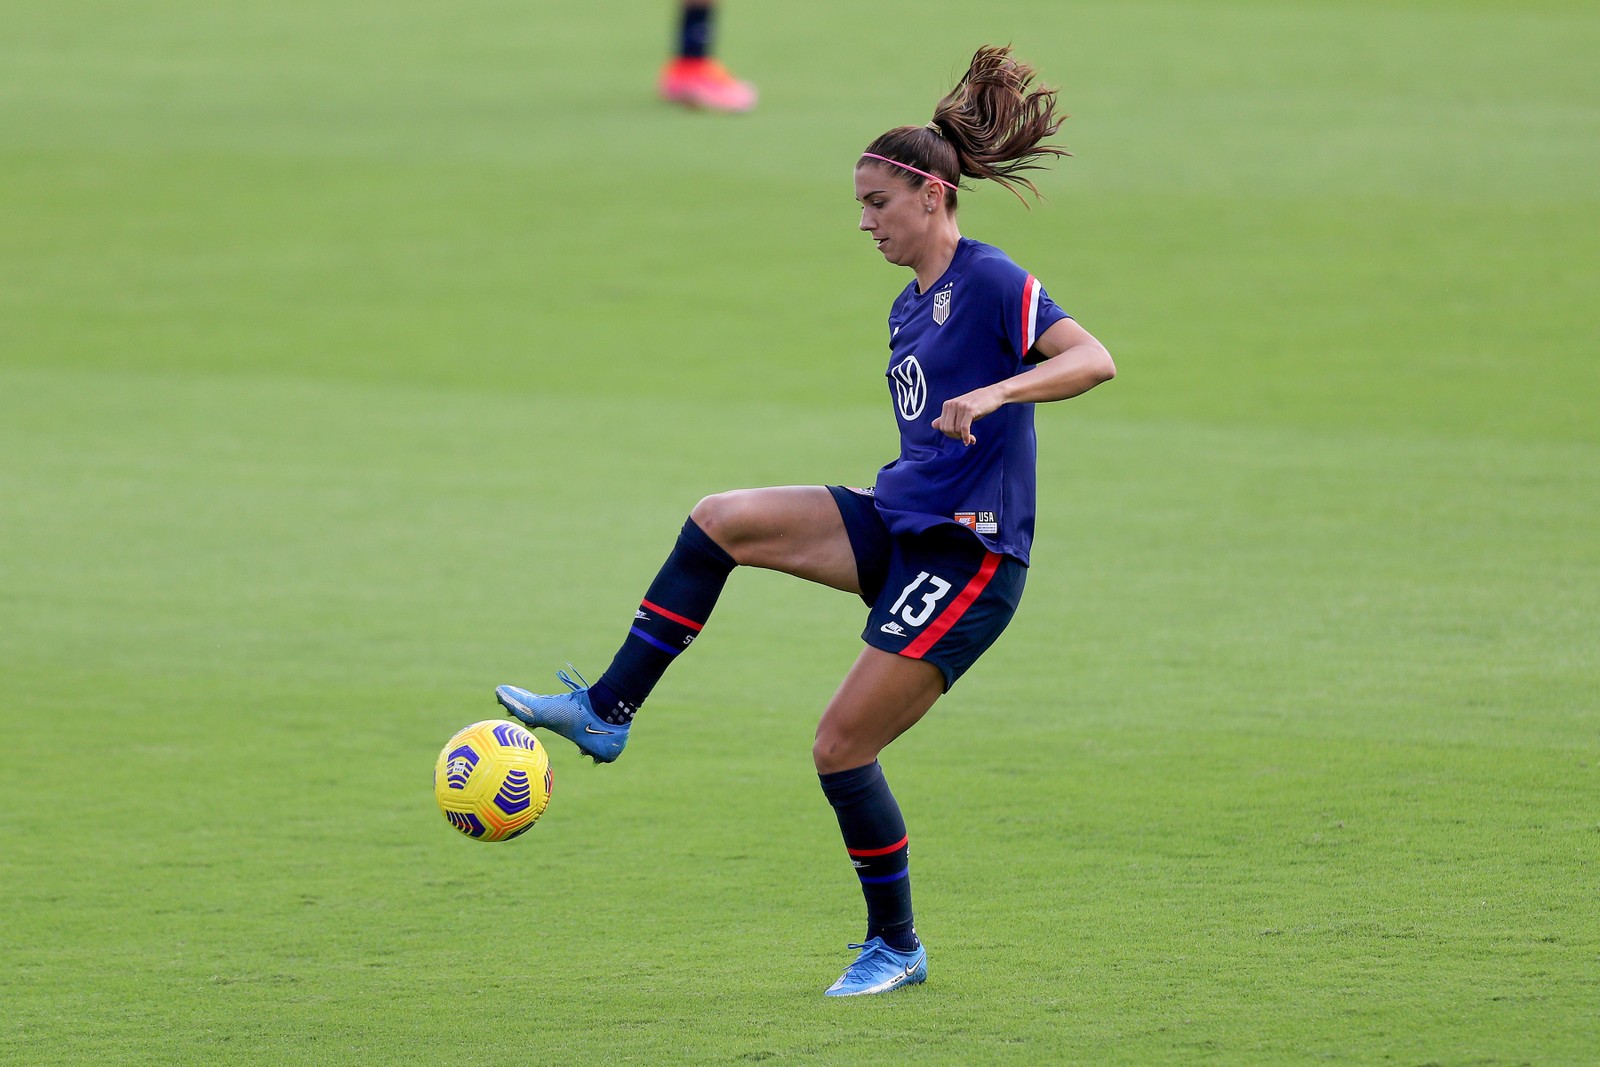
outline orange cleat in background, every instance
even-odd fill
[[[757,103],[758,95],[754,86],[735,77],[717,60],[709,58],[678,58],[668,62],[662,69],[658,84],[659,95],[665,100],[692,108],[734,113],[751,111]]]

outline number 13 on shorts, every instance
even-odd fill
[[[907,626],[915,628],[924,625],[933,615],[939,603],[952,588],[952,584],[923,570],[903,590],[890,610],[890,615],[900,617]],[[911,599],[920,592],[920,601]]]
[[[1023,588],[1027,568],[1016,560],[951,540],[908,538],[894,546],[883,584],[874,588],[868,620],[861,637],[868,644],[885,652],[930,662],[944,673],[947,689],[991,645],[1012,617]]]

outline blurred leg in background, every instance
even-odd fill
[[[728,112],[750,111],[758,101],[755,86],[735,77],[712,56],[713,26],[716,10],[714,0],[682,0],[676,56],[668,61],[661,71],[657,89],[664,100],[692,108]]]

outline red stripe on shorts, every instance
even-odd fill
[[[660,615],[669,620],[692,629],[698,632],[703,630],[703,623],[696,622],[652,603],[647,600],[642,600],[641,606]]]
[[[988,552],[979,570],[950,605],[911,643],[899,654],[911,658],[922,658],[961,618],[990,582],[1003,557],[993,552]]]

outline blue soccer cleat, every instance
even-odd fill
[[[891,991],[901,987],[925,982],[927,975],[927,955],[925,947],[920,944],[911,952],[902,952],[889,947],[880,937],[874,937],[864,944],[850,944],[850,948],[861,950],[859,956],[838,980],[824,992],[828,996],[847,996],[877,994]]]
[[[496,698],[510,715],[528,726],[547,729],[568,739],[597,763],[608,763],[617,759],[627,742],[631,724],[618,725],[606,723],[595,714],[587,690],[562,670],[556,676],[572,691],[559,695],[539,695],[514,686],[503,685],[496,688]]]

